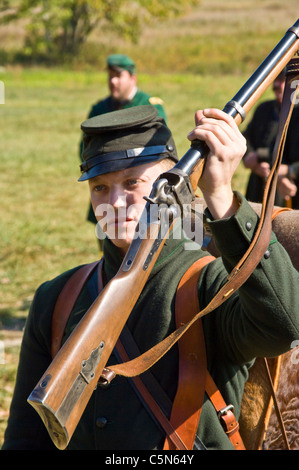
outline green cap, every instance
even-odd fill
[[[79,181],[84,181],[102,174],[125,169],[130,167],[161,160],[165,158],[172,158],[176,163],[178,160],[175,145],[172,135],[163,118],[160,117],[156,108],[150,105],[144,105],[116,111],[93,117],[82,123],[81,128],[84,132],[83,141],[83,161],[80,167],[82,172]]]
[[[112,54],[114,55],[110,55],[107,59],[107,67],[118,71],[125,70],[132,74],[135,72],[135,64],[130,57],[127,56],[122,54]]]

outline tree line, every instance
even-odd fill
[[[180,16],[193,6],[199,5],[200,0],[0,0],[0,25],[18,21],[23,19],[26,30],[25,46],[31,55],[44,55],[49,58],[62,56],[67,57],[75,57],[86,42],[92,32],[96,29],[99,33],[104,35],[107,28],[118,36],[134,42],[138,41],[143,27],[155,21],[162,21],[172,17]]]

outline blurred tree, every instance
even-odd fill
[[[29,54],[44,53],[53,56],[61,54],[66,55],[76,55],[82,45],[94,29],[99,26],[103,29],[103,34],[107,27],[124,37],[136,42],[140,34],[143,25],[148,24],[154,20],[162,20],[185,13],[189,7],[200,4],[200,0],[17,0],[10,2],[6,0],[0,0],[0,22],[10,22],[22,18],[27,19],[27,35],[26,46]]]

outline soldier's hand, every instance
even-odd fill
[[[286,200],[288,200],[296,195],[297,191],[297,187],[295,183],[285,176],[281,176],[278,178],[277,185],[277,190],[280,195]]]
[[[208,206],[214,218],[228,217],[236,212],[238,205],[233,195],[231,184],[232,178],[246,150],[246,140],[239,130],[237,125],[233,119],[221,110],[217,109],[206,109],[198,111],[195,116],[196,127],[189,133],[188,137],[191,141],[196,139],[205,141],[210,150],[206,160],[204,171],[198,183]]]
[[[258,158],[258,154],[255,150],[254,152],[250,152],[243,158],[243,162],[245,167],[248,168],[254,173],[263,178],[267,178],[269,175],[270,171],[270,167],[269,163],[264,161],[260,162]]]

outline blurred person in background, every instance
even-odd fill
[[[252,119],[244,133],[247,143],[247,151],[243,159],[244,166],[251,170],[246,192],[246,197],[249,201],[261,203],[263,197],[265,182],[270,172],[271,167],[272,155],[278,130],[279,115],[284,91],[285,81],[285,73],[284,71],[273,81],[273,91],[275,95],[275,99],[264,102],[257,107]],[[288,206],[299,209],[299,195],[297,190],[299,179],[299,107],[297,103],[294,108],[289,128],[281,167],[277,185],[277,191],[275,204],[281,206]]]

